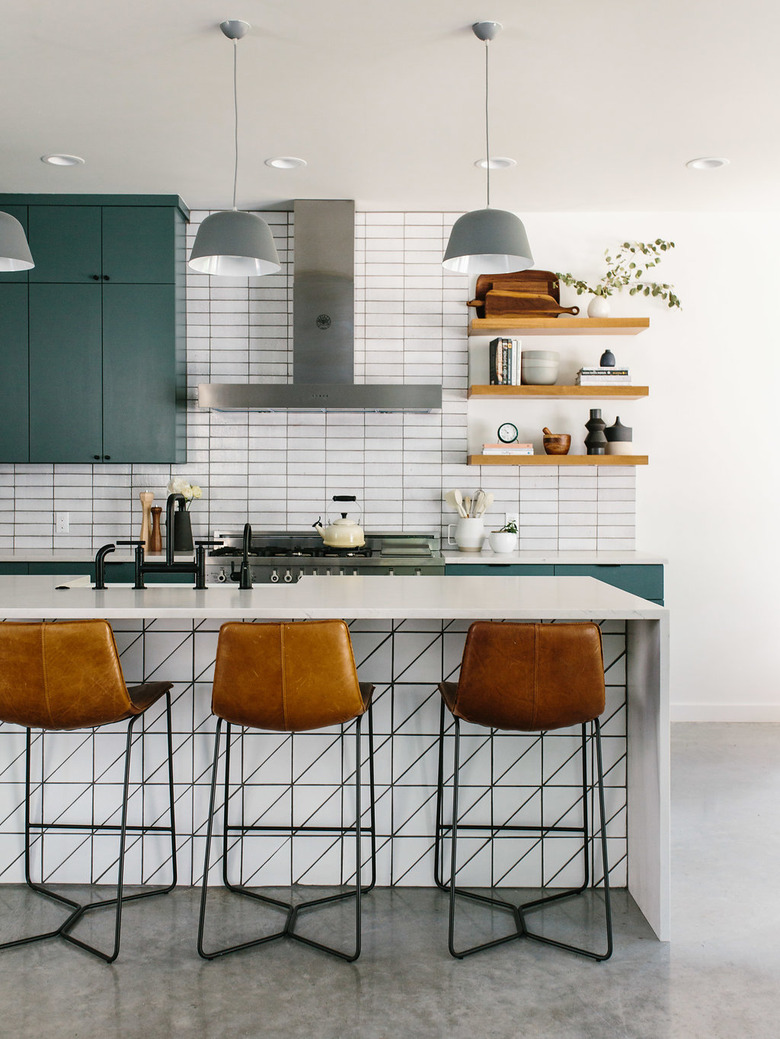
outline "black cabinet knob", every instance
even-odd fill
[[[103,280],[106,281],[110,280],[110,276],[104,274],[103,276]]]
[[[107,454],[103,456],[104,460],[110,460],[111,456]]]
[[[94,460],[100,460],[100,455],[96,454],[92,456]]]
[[[100,279],[100,275],[96,274],[94,274],[90,277],[92,277],[92,280],[99,281]]]

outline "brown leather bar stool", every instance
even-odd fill
[[[220,628],[212,696],[212,712],[217,717],[197,951],[207,959],[288,937],[351,962],[359,958],[361,943],[361,896],[373,888],[376,876],[372,702],[373,685],[358,682],[348,627],[341,619],[287,623],[226,623]],[[297,825],[292,817],[289,826],[246,825],[243,816],[238,824],[231,824],[228,817],[232,726],[293,733],[341,725],[354,721],[356,738],[355,777],[356,820],[354,826]],[[355,889],[296,904],[284,902],[228,880],[228,851],[230,835],[249,833],[333,836],[355,834]],[[204,948],[204,932],[222,724],[227,723],[224,780],[222,881],[228,890],[263,903],[287,914],[283,928],[270,935],[209,951]],[[343,952],[295,932],[296,918],[302,911],[351,897],[355,899],[355,951]],[[371,879],[367,886],[362,885],[362,847],[361,766],[361,723],[363,714],[368,716],[370,813]]]
[[[34,891],[70,908],[69,916],[56,929],[0,944],[1,950],[58,936],[110,963],[117,959],[120,943],[122,906],[129,901],[169,892],[177,884],[172,757],[170,691],[172,683],[152,682],[128,688],[125,683],[111,625],[102,619],[31,623],[0,622],[0,720],[26,727],[24,867],[26,884]],[[45,731],[87,729],[128,721],[124,757],[124,775],[120,824],[70,823],[31,819],[31,756],[34,730],[40,730],[42,762]],[[77,902],[31,879],[31,833],[36,832],[43,843],[46,831],[119,832],[117,888],[115,897],[84,904]],[[166,701],[170,825],[132,825],[127,822],[131,755],[135,725],[144,712],[164,695]],[[171,844],[172,881],[168,886],[130,895],[123,895],[125,850],[127,833],[169,833]],[[111,953],[104,952],[69,932],[86,913],[107,906],[115,906],[114,943]],[[40,783],[43,803],[43,777]]]
[[[435,854],[435,878],[438,886],[449,893],[449,952],[457,958],[520,938],[527,938],[599,960],[609,959],[613,948],[600,728],[599,717],[605,709],[605,689],[601,631],[595,623],[536,624],[503,622],[476,622],[469,627],[458,683],[440,682],[441,708]],[[538,732],[581,726],[581,779],[582,826],[566,826],[541,823],[534,825],[460,823],[458,815],[461,720],[494,729]],[[518,905],[456,887],[458,832],[463,830],[486,832],[492,837],[504,830],[544,836],[556,833],[581,834],[584,878],[581,885]],[[590,884],[590,846],[592,842],[588,815],[587,726],[590,722],[595,748],[607,945],[603,951],[592,951],[529,931],[525,917],[532,911],[582,893]],[[514,918],[515,930],[507,936],[459,950],[454,947],[456,895],[508,911]],[[445,707],[454,721],[454,768],[452,786],[452,823],[443,822]],[[446,883],[442,876],[443,842],[449,832],[451,843],[450,875]]]

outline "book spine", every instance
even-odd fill
[[[500,339],[497,338],[490,341],[489,348],[489,379],[490,385],[498,385],[498,371],[497,367],[498,355],[498,350]]]

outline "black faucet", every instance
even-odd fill
[[[253,583],[251,569],[249,562],[249,553],[251,545],[252,529],[250,524],[246,523],[243,530],[242,553],[242,562],[238,573],[231,573],[231,580],[238,581],[240,590],[247,590],[253,588]]]
[[[131,546],[135,548],[135,556],[134,560],[135,576],[134,589],[145,589],[143,577],[147,573],[172,573],[193,574],[195,581],[194,587],[199,590],[206,589],[205,570],[206,547],[213,545],[221,545],[222,541],[202,540],[196,541],[196,557],[194,561],[180,562],[174,561],[174,545],[173,518],[177,501],[182,509],[187,502],[182,494],[173,493],[168,496],[166,508],[166,543],[165,562],[147,562],[144,557],[145,545],[143,541],[131,540],[117,541],[116,545]],[[115,544],[110,544],[99,549],[96,556],[96,589],[105,589],[105,576],[106,556],[115,549]],[[240,587],[251,587],[251,572],[248,584]]]

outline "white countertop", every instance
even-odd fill
[[[667,614],[666,609],[589,577],[495,577],[480,583],[468,577],[386,576],[303,577],[297,584],[262,584],[243,592],[234,586],[211,586],[205,591],[168,583],[136,591],[131,587],[115,585],[97,593],[86,583],[58,591],[64,579],[55,576],[0,576],[0,619],[78,618],[163,618],[228,619],[232,618],[315,619],[338,617],[349,619],[569,619],[659,619]]]

